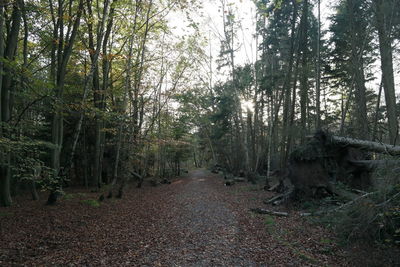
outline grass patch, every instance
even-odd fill
[[[276,232],[275,226],[276,222],[274,218],[273,217],[269,215],[265,215],[264,219],[264,223],[266,227],[266,229],[271,235],[275,235],[275,230]]]
[[[294,250],[297,255],[303,260],[312,264],[319,264],[319,261],[316,259],[297,250]]]
[[[10,212],[0,212],[0,217],[9,217],[14,215],[14,213]]]
[[[92,199],[88,199],[86,200],[82,200],[81,202],[90,206],[95,207],[100,207],[100,203],[96,200]]]
[[[64,200],[70,200],[76,198],[76,196],[77,195],[73,194],[66,193],[63,197]]]
[[[320,241],[321,244],[333,244],[334,242],[334,241],[328,238],[322,238]]]
[[[266,215],[264,219],[264,224],[268,226],[272,226],[275,225],[275,221],[273,217],[269,215]]]
[[[66,200],[76,199],[77,198],[85,197],[88,195],[85,193],[66,193],[65,195],[64,193],[63,199]]]

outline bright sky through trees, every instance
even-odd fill
[[[235,59],[237,65],[243,65],[247,63],[254,63],[256,60],[256,40],[255,36],[256,10],[255,3],[251,0],[227,0],[226,4],[232,4],[233,9],[241,26],[237,34],[236,42]],[[221,5],[221,0],[207,0],[202,3],[202,9],[193,11],[190,15],[191,19],[199,24],[202,33],[209,41],[211,48],[213,60],[213,65],[215,80],[224,79],[225,75],[223,71],[217,72],[217,65],[216,61],[220,50],[220,42],[223,32],[223,23]],[[175,28],[174,33],[181,36],[191,32],[188,19],[186,15],[182,13],[177,14],[173,13],[170,17],[170,23]],[[329,18],[334,12],[334,7],[337,2],[336,0],[332,1],[321,0],[321,31],[327,31],[330,24]],[[379,84],[380,70],[379,61],[375,63],[376,73],[376,79],[369,83],[369,86],[378,91]],[[317,2],[313,1],[314,6],[313,13],[317,18]],[[396,84],[400,86],[400,79],[396,78]],[[329,36],[329,31],[326,36]]]

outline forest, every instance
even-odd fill
[[[395,266],[400,263],[400,148],[399,125],[400,101],[400,0],[206,0],[0,0],[0,244],[0,265],[70,265],[185,266],[325,266]]]

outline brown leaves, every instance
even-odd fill
[[[97,193],[73,194],[74,197],[65,198],[56,206],[52,207],[26,200],[18,200],[19,206],[0,210],[0,214],[7,212],[12,215],[0,217],[2,232],[0,239],[0,265],[59,265],[142,266],[220,266],[335,265],[345,265],[342,251],[338,249],[334,238],[324,229],[310,225],[295,212],[291,211],[289,217],[282,218],[276,217],[273,223],[266,224],[265,215],[254,215],[247,210],[251,207],[260,206],[268,193],[262,190],[248,190],[249,184],[239,184],[229,188],[222,185],[221,179],[216,176],[209,176],[205,171],[196,171],[188,177],[173,181],[172,185],[164,185],[157,187],[129,188],[123,200],[105,199],[98,208],[83,204],[82,200],[97,199]]]

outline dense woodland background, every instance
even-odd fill
[[[256,63],[236,65],[236,53],[241,45],[237,37],[240,22],[234,1],[217,0],[223,21],[217,69],[226,75],[218,76],[214,70],[208,32],[191,17],[202,5],[201,1],[173,0],[11,0],[0,2],[0,89],[1,93],[0,168],[0,204],[10,206],[14,196],[31,192],[34,199],[38,199],[37,190],[47,190],[50,194],[48,202],[53,204],[66,186],[78,185],[98,190],[119,188],[121,194],[129,179],[163,179],[180,174],[181,169],[219,164],[232,173],[265,173],[269,170],[284,169],[294,147],[306,141],[306,136],[320,129],[327,129],[334,134],[398,145],[399,105],[395,76],[399,76],[400,0],[340,0],[335,4],[327,32],[321,30],[319,1],[305,0],[254,1],[257,9],[256,37],[258,51]],[[170,16],[185,14],[191,31],[185,36],[176,35],[169,25]]]

